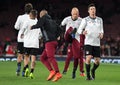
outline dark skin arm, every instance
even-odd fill
[[[34,25],[30,28],[33,29],[42,28],[45,22],[45,20],[43,16],[42,18],[40,18],[36,25]]]

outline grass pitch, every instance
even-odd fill
[[[23,77],[20,75],[21,76],[16,76],[15,72],[16,70],[16,61],[10,62],[12,61],[9,61],[5,62],[0,62],[0,85],[120,85],[120,64],[101,64],[99,68],[97,69],[96,74],[96,80],[88,81],[84,80],[86,79],[86,77],[82,77],[78,74],[80,74],[79,69],[77,70],[76,79],[72,79],[71,77],[72,71],[72,63],[73,65],[72,61],[69,67],[69,69],[66,75],[63,75],[62,79],[58,80],[60,81],[54,82],[50,81],[46,81],[46,79],[49,73],[47,69],[45,68],[41,62],[37,61],[36,66],[34,73],[34,77],[36,78],[32,79]],[[64,66],[64,62],[60,61],[58,62],[60,69],[61,73],[62,71]]]

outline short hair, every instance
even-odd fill
[[[34,9],[30,11],[31,14],[35,17],[36,17],[38,13],[36,9],[35,11]]]
[[[77,7],[73,7],[71,11],[75,10],[79,12],[79,9]]]
[[[40,11],[40,17],[42,17],[47,14],[48,14],[47,10],[44,9]]]
[[[25,3],[24,11],[25,9],[25,13],[29,14],[30,12],[33,8],[33,7],[31,3],[27,3],[26,5]]]
[[[95,4],[92,3],[88,5],[88,11],[90,7],[96,7]]]
[[[40,11],[44,13],[44,14],[48,14],[47,10],[44,9]]]

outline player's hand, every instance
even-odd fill
[[[71,36],[73,38],[75,38],[75,34],[72,33]]]
[[[56,39],[59,40],[60,40],[60,36]]]
[[[103,33],[99,33],[99,38],[102,39],[103,37]]]
[[[77,28],[74,28],[74,29],[70,34],[72,38],[75,38],[75,33],[76,35]]]
[[[83,34],[86,35],[87,33],[86,29],[85,31],[84,29]]]

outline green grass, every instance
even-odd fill
[[[72,65],[73,63],[70,64],[69,70],[67,74],[65,75],[63,75],[62,79],[58,80],[60,81],[54,82],[50,81],[46,81],[46,79],[49,73],[45,67],[40,63],[42,62],[37,62],[36,67],[34,74],[35,78],[33,79],[22,77],[21,76],[17,77],[15,74],[16,68],[16,64],[15,60],[14,62],[7,61],[9,62],[0,62],[0,85],[120,85],[120,65],[118,64],[101,64],[99,68],[100,69],[97,69],[96,73],[97,77],[96,75],[96,80],[92,81],[85,81],[86,77],[83,77],[79,76],[79,71],[77,71],[77,74],[76,79],[72,79],[71,77],[72,69]],[[59,62],[58,65],[59,63],[60,71],[62,72],[64,64],[64,62]]]

